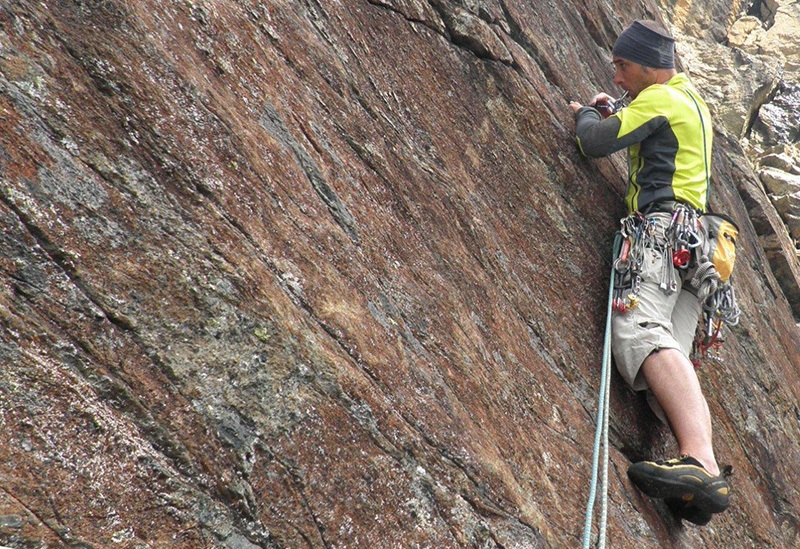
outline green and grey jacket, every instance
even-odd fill
[[[643,210],[651,203],[664,200],[679,200],[705,212],[710,174],[712,139],[712,124],[708,107],[689,82],[684,73],[679,73],[664,84],[655,84],[645,89],[624,109],[604,120],[595,108],[584,107],[577,112],[577,142],[584,155],[591,157],[605,156],[627,147],[629,162],[629,179],[625,195],[625,202],[629,213]]]

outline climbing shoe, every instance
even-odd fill
[[[689,456],[667,461],[643,461],[631,465],[628,470],[628,475],[632,482],[643,492],[650,497],[668,499],[677,499],[705,513],[720,513],[729,507],[729,487],[724,477],[711,475],[697,460]]]
[[[691,503],[687,503],[681,499],[675,498],[668,498],[665,501],[669,509],[678,517],[699,526],[705,526],[711,519],[714,515],[709,512],[701,510]]]
[[[665,502],[669,509],[679,518],[697,525],[702,526],[706,525],[712,518],[714,514],[697,508],[690,500],[689,502],[676,498],[667,498]],[[733,475],[733,467],[729,465],[720,466],[720,475],[725,479]]]

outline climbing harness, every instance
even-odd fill
[[[691,357],[693,363],[698,366],[700,358],[708,358],[719,361],[719,357],[710,355],[709,351],[720,346],[723,341],[720,334],[723,325],[736,326],[740,314],[732,283],[732,274],[735,257],[735,246],[738,229],[730,218],[718,214],[702,213],[687,205],[679,202],[657,203],[658,211],[671,214],[669,225],[665,228],[663,243],[657,240],[655,219],[637,211],[621,220],[620,234],[623,240],[614,264],[615,281],[613,286],[612,311],[622,314],[636,307],[640,300],[641,268],[647,253],[660,253],[663,259],[658,286],[666,296],[677,292],[679,276],[683,281],[683,288],[696,294],[702,305],[702,317],[699,323]]]
[[[589,549],[591,540],[594,507],[597,494],[598,476],[598,471],[600,467],[600,449],[603,448],[601,483],[601,511],[597,543],[597,547],[601,549],[605,547],[607,519],[608,468],[609,464],[608,437],[610,381],[611,369],[611,351],[610,347],[611,335],[611,319],[616,289],[615,281],[622,242],[622,236],[619,231],[615,237],[613,249],[613,258],[617,258],[611,267],[607,312],[600,385],[598,399],[597,422],[594,444],[592,474],[586,512],[583,539],[583,549]]]

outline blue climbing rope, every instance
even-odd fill
[[[610,348],[612,304],[614,294],[615,278],[614,262],[619,252],[622,239],[621,234],[617,231],[614,242],[607,311],[600,385],[598,400],[597,423],[594,442],[592,475],[586,511],[583,539],[583,549],[590,549],[594,507],[597,495],[598,475],[601,475],[601,513],[597,543],[597,547],[601,549],[605,548],[607,518],[608,468],[609,461],[608,440],[610,377],[611,352]],[[600,472],[600,456],[601,446],[603,451],[603,459],[602,472]]]

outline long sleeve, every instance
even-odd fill
[[[576,114],[577,119],[576,140],[581,151],[586,156],[595,158],[609,155],[626,147],[631,144],[629,139],[625,140],[619,139],[618,136],[621,125],[620,119],[615,115],[603,120],[599,112],[592,107],[583,107]]]

